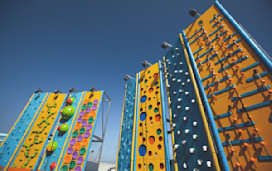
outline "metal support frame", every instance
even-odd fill
[[[96,138],[92,140],[92,142],[97,143],[101,143],[96,156],[95,161],[98,161],[98,166],[99,166],[101,158],[103,146],[105,134],[106,132],[108,118],[111,104],[111,98],[107,95],[105,91],[104,92],[102,98],[101,110],[102,114],[102,119],[101,124],[102,122],[101,128],[102,126],[102,132],[101,137],[96,135],[93,135],[93,138]],[[108,106],[106,110],[107,110],[106,115],[106,119],[104,124],[104,106],[108,105],[106,106]],[[91,91],[97,91],[95,87],[91,88]],[[103,104],[106,103],[108,104]]]

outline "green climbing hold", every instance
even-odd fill
[[[76,162],[75,161],[71,161],[69,165],[69,169],[73,169],[76,165]]]
[[[93,123],[93,119],[94,121],[93,117],[90,117],[88,121],[88,123]]]
[[[157,129],[157,135],[160,135],[161,133],[161,129]]]
[[[199,25],[202,25],[203,23],[203,21],[201,19],[199,22]]]
[[[80,130],[80,134],[83,134],[85,132],[85,128],[81,128]]]
[[[149,166],[149,171],[153,171],[154,168],[153,164],[150,163]]]
[[[67,165],[63,165],[61,169],[61,171],[68,171],[68,166]]]
[[[89,102],[87,106],[90,107],[92,107],[92,102]]]
[[[72,117],[75,112],[75,108],[72,106],[66,106],[63,110],[63,111],[62,115],[66,118],[68,118]]]
[[[82,110],[85,110],[87,108],[86,105],[83,105],[82,108]]]
[[[74,131],[72,135],[74,139],[75,138],[78,136],[78,131]]]
[[[56,150],[57,148],[57,144],[58,146],[57,142],[51,141],[53,142],[48,143],[47,148],[46,146],[47,150],[47,151],[52,152]]]
[[[81,156],[85,154],[86,150],[84,147],[80,149],[79,153]]]
[[[59,126],[58,130],[61,132],[67,132],[69,128],[69,125],[67,124],[61,124],[63,125]]]

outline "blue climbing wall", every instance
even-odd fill
[[[208,139],[210,132],[206,132],[204,126],[203,116],[200,111],[199,102],[195,94],[194,79],[191,78],[190,72],[184,53],[183,48],[181,44],[181,40],[179,38],[170,50],[165,57],[166,74],[167,82],[166,80],[168,95],[168,99],[171,116],[170,122],[171,120],[172,135],[174,139],[173,147],[174,151],[174,164],[175,170],[182,170],[186,169],[191,170],[197,169],[202,170],[216,170],[217,158],[214,159],[212,155],[215,151],[213,146],[210,146]]]
[[[121,132],[120,136],[118,153],[117,158],[117,169],[121,171],[129,171],[131,168],[131,158],[133,129],[134,118],[135,102],[135,98],[136,82],[135,78],[133,79],[128,81],[126,88],[124,104],[123,115],[123,119],[121,127]]]
[[[0,149],[0,166],[6,166],[12,156],[15,152],[16,148],[21,145],[20,144],[21,140],[25,138],[25,136],[29,130],[28,129],[31,125],[36,116],[36,112],[37,113],[47,97],[47,93],[35,93],[31,98],[25,108],[22,112],[20,117],[18,119],[14,126],[9,133],[8,137],[6,139],[2,144],[1,148]]]

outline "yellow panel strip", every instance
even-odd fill
[[[15,150],[9,161],[4,169],[4,171],[5,171],[7,170],[15,155],[24,139],[23,137],[18,144],[18,145]],[[40,109],[43,105],[44,102],[48,95],[48,94],[47,92],[41,104],[38,109],[33,118],[36,118],[37,114],[39,113]],[[35,119],[34,119],[30,122],[29,126],[30,125],[25,132],[24,136],[25,138],[25,136],[28,132],[31,126]]]
[[[121,119],[120,134],[119,133],[120,137],[119,135],[119,140],[117,152],[116,163],[116,171],[118,168],[118,154],[120,149],[121,137],[122,127],[123,123],[124,111],[126,98],[127,84],[126,84],[125,88],[125,92],[123,104],[122,115]]]
[[[194,85],[194,89],[196,96],[196,97],[198,101],[200,111],[203,122],[204,127],[207,137],[209,146],[211,150],[210,149],[213,158],[214,168],[218,171],[220,171],[220,169],[219,165],[218,160],[214,146],[210,132],[204,110],[201,99],[200,97],[198,88],[196,82],[193,72],[192,68],[191,67],[188,54],[186,49],[184,43],[182,36],[182,34],[179,34],[179,35],[184,52],[185,57],[189,70],[193,85]]]
[[[173,121],[172,123],[172,111],[170,105],[170,98],[168,85],[169,85],[168,79],[166,74],[165,75],[166,79],[165,77],[166,82],[167,94],[168,97],[167,97],[169,109],[170,121],[171,134],[172,144],[173,153],[174,169],[176,171],[178,171],[178,164],[176,160],[176,152],[174,146],[175,141],[174,140],[174,133],[172,125]],[[163,57],[165,72],[166,73],[166,68],[165,57]]]
[[[73,129],[72,130],[75,120],[77,119],[77,115],[79,107],[81,106],[81,102],[83,98],[84,92],[84,90],[81,95],[81,97],[76,110],[75,115],[76,115],[73,120],[71,124],[71,127],[67,135],[67,138],[63,146],[64,147],[62,151],[56,166],[55,169],[57,171],[61,161],[62,157],[65,152],[64,151],[66,148],[67,143],[69,139],[69,137]]]
[[[138,100],[137,102],[138,96],[137,97],[138,89],[138,74],[140,73],[137,73],[136,75],[136,79],[135,94],[135,100],[134,115],[134,120],[133,133],[132,142],[131,157],[131,169],[129,170],[133,171],[134,165],[133,166],[134,160],[134,156],[135,140],[135,133],[137,125],[136,126],[137,111],[136,113],[137,108],[137,104]]]
[[[0,143],[0,149],[1,147],[2,146],[10,134],[11,132],[12,131],[19,120],[24,112],[26,108],[29,104],[33,97],[34,97],[35,93],[31,96],[31,97],[22,111],[14,124],[10,130],[8,134],[8,136],[7,135],[2,143],[1,145]]]

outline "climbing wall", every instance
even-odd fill
[[[218,161],[213,144],[202,104],[191,66],[189,65],[189,58],[186,50],[184,51],[182,46],[183,40],[179,38],[173,46],[168,52],[164,59],[166,75],[166,82],[168,99],[172,136],[174,159],[174,171],[189,169],[187,170],[219,170],[219,166]]]
[[[161,64],[159,62],[140,72],[139,76],[140,76],[138,92],[137,95],[140,100],[137,106],[137,112],[138,116],[136,120],[135,145],[134,166],[134,170],[147,170],[151,171],[166,170],[170,170],[169,165],[169,154],[167,137],[166,122],[163,95]]]
[[[29,133],[26,137],[25,140],[20,147],[13,161],[10,166],[17,168],[36,169],[40,155],[43,150],[45,145],[54,125],[54,124],[58,117],[59,112],[63,104],[66,97],[66,94],[57,94],[51,93],[48,97],[47,101],[44,104],[33,125],[30,129]]]
[[[81,93],[76,93],[70,94],[67,100],[65,105],[61,111],[62,117],[61,117],[55,130],[54,129],[54,134],[52,138],[44,150],[45,152],[43,156],[42,157],[42,161],[40,165],[39,170],[57,170],[56,166],[60,161],[64,152],[65,148],[68,143],[69,136],[72,130],[72,128],[78,115],[78,110],[81,104],[83,96],[84,96],[84,92],[79,92]]]
[[[58,170],[65,171],[71,170],[80,171],[84,171],[86,164],[89,150],[91,145],[93,134],[97,119],[97,115],[102,99],[103,91],[98,91],[96,92],[86,92],[84,99],[80,108],[80,111],[77,117],[76,122],[72,130],[71,134],[72,134],[69,140],[59,167]]]
[[[132,141],[134,121],[135,105],[136,82],[136,78],[132,79],[127,81],[129,82],[126,85],[126,89],[125,93],[123,111],[121,125],[120,135],[118,149],[116,163],[117,170],[121,170],[121,171],[125,170],[129,171],[133,165],[130,163],[132,163],[131,159],[132,145]]]
[[[23,141],[25,136],[28,132],[29,128],[32,124],[36,117],[36,116],[48,95],[47,93],[36,93],[32,95],[32,96],[20,115],[14,125],[11,129],[8,135],[5,140],[1,145],[0,152],[0,166],[4,167],[7,166],[12,157],[15,153],[22,142]]]
[[[209,9],[184,31],[187,36],[184,36],[190,47],[189,51],[193,60],[196,65],[201,78],[202,85],[204,89],[213,113],[228,162],[231,170],[256,170],[271,170],[272,164],[272,137],[269,130],[272,128],[271,119],[271,102],[272,104],[271,89],[271,61],[240,25],[236,22],[220,4],[216,1],[214,5]]]

